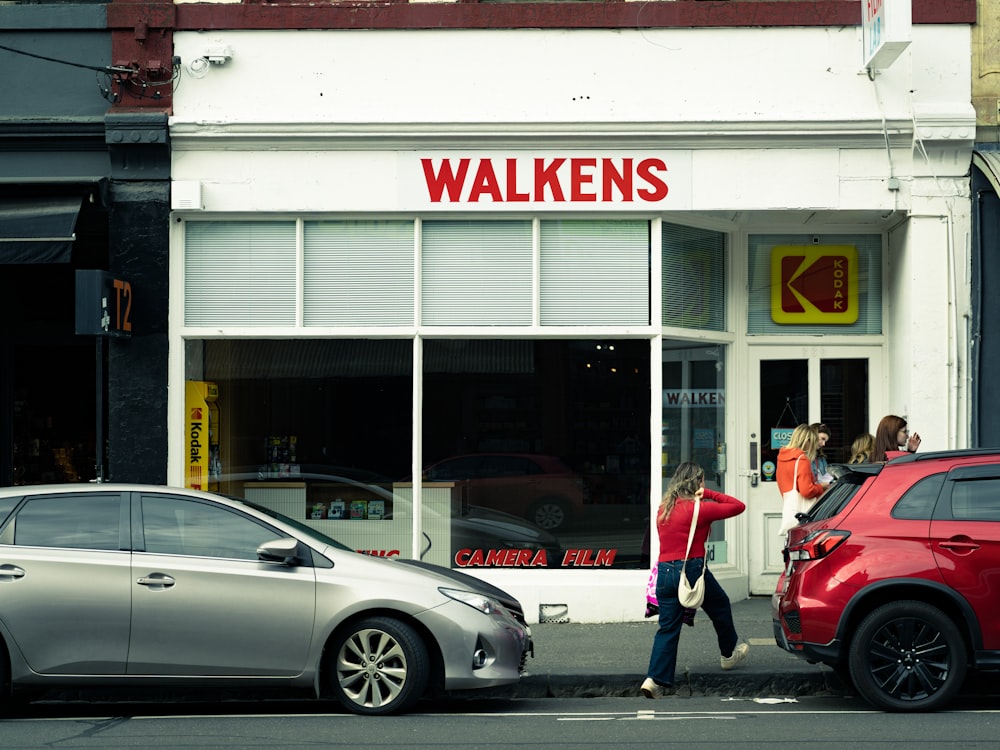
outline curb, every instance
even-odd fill
[[[844,695],[849,694],[832,671],[818,671],[814,674],[752,674],[736,675],[678,674],[676,697],[713,696],[727,696],[743,698],[788,698],[817,695]],[[517,699],[611,697],[642,698],[639,688],[643,676],[574,675],[560,674],[556,675],[527,675],[514,685],[477,692],[484,697]]]

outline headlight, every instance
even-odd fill
[[[438,588],[442,594],[450,598],[465,604],[487,615],[495,613],[502,608],[500,604],[497,600],[485,595],[468,591],[445,588]]]

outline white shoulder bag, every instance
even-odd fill
[[[678,589],[678,598],[681,605],[686,608],[693,609],[700,607],[704,599],[705,591],[705,573],[707,569],[707,561],[704,562],[702,573],[694,584],[690,583],[686,573],[686,564],[691,548],[699,514],[700,500],[696,497],[694,501],[694,509],[686,552],[680,573],[680,577]]]
[[[807,512],[815,502],[816,499],[806,500],[797,489],[797,472],[798,462],[804,457],[800,455],[796,459],[793,471],[793,486],[789,491],[782,493],[782,520],[778,535],[784,536],[788,530],[799,524],[796,514]]]

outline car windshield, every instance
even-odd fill
[[[351,548],[319,531],[298,521],[266,507],[233,495],[224,495],[227,499],[235,501],[291,526],[304,535],[338,549],[353,552]]]

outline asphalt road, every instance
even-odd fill
[[[30,716],[0,720],[0,745],[6,750],[53,748],[108,750],[131,748],[182,750],[253,748],[300,750],[307,748],[410,748],[414,750],[522,748],[569,750],[612,747],[619,750],[659,747],[717,748],[735,742],[743,750],[814,747],[897,748],[995,748],[1000,712],[1000,700],[960,701],[951,711],[934,714],[885,714],[872,710],[854,698],[823,696],[773,702],[715,697],[677,698],[653,702],[637,698],[447,700],[419,706],[416,711],[400,717],[360,717],[316,703],[247,702],[236,705],[216,704],[90,704],[36,705]]]

